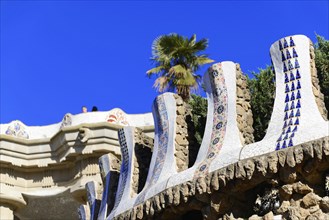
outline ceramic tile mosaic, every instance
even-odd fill
[[[155,104],[157,125],[158,127],[158,148],[157,155],[151,178],[148,184],[148,188],[154,185],[157,181],[158,180],[162,170],[165,159],[165,158],[167,151],[168,142],[169,128],[169,120],[164,98],[163,96],[157,96]],[[135,206],[143,202],[146,194],[146,193],[145,189],[143,192],[139,194],[135,202]]]
[[[129,123],[127,119],[126,115],[123,111],[119,109],[114,109],[116,110],[111,111],[107,117],[106,121],[110,123],[111,123],[127,126],[129,125]]]
[[[101,203],[100,210],[98,216],[99,219],[105,219],[107,215],[109,198],[110,182],[110,156],[108,155],[103,155],[99,160],[99,165],[102,178],[103,186],[102,198]]]
[[[93,216],[97,214],[96,211],[96,189],[95,182],[91,181],[86,184],[87,198],[87,200],[89,205],[90,211],[90,215],[92,219],[93,217]]]
[[[204,175],[208,173],[209,166],[212,161],[221,149],[224,141],[224,137],[226,132],[227,118],[227,90],[223,73],[220,63],[212,66],[212,68],[206,73],[210,75],[211,82],[211,86],[214,96],[213,101],[214,99],[213,129],[212,127],[211,141],[208,150],[207,155],[204,161],[200,163],[194,174],[194,178]]]
[[[29,139],[29,135],[25,129],[25,126],[23,125],[18,121],[13,121],[8,127],[5,133],[7,135],[8,135],[21,138],[28,139]]]
[[[72,115],[68,113],[69,114],[67,114],[64,116],[62,121],[61,124],[60,128],[61,128],[69,126],[73,125],[72,124]]]
[[[283,43],[286,47],[282,48],[282,42],[279,40],[279,46],[281,51],[282,59],[282,63],[284,72],[285,96],[284,120],[284,124],[282,128],[282,132],[277,140],[276,146],[276,150],[294,146],[293,138],[298,130],[301,104],[300,105],[301,94],[300,92],[301,86],[300,82],[301,74],[299,69],[300,67],[297,57],[298,57],[297,49],[294,47],[296,46],[293,37],[289,37],[289,46],[285,43],[288,41],[284,38]],[[289,55],[293,53],[293,56]],[[283,55],[286,54],[286,57]]]
[[[78,209],[78,215],[80,220],[87,220],[87,206],[85,205],[80,205]]]
[[[165,156],[167,152],[168,140],[169,128],[168,117],[166,108],[163,95],[157,98],[157,107],[159,116],[158,118],[159,131],[159,143],[158,148],[157,157],[153,171],[152,177],[150,182],[152,186],[156,181],[157,181],[162,170],[164,161],[165,160]]]
[[[120,202],[124,191],[127,179],[129,166],[128,168],[129,162],[129,154],[125,136],[124,129],[120,129],[118,132],[119,141],[121,149],[122,161],[120,172],[120,177],[118,187],[117,196],[116,194],[115,204],[113,210],[116,209]]]

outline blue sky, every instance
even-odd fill
[[[152,42],[157,36],[174,32],[189,37],[195,33],[198,39],[209,38],[209,46],[206,53],[217,62],[229,60],[240,64],[243,72],[249,74],[270,63],[269,48],[276,40],[289,35],[303,34],[315,41],[315,33],[323,36],[328,40],[329,18],[329,1],[125,1],[7,1],[1,0],[1,88],[0,123],[7,123],[17,119],[28,125],[45,125],[60,122],[66,113],[76,114],[81,112],[81,106],[86,105],[90,110],[95,104],[101,112],[118,107],[131,114],[150,112],[153,100],[158,94],[152,87],[155,78],[147,79],[145,72],[153,67],[150,59]],[[197,73],[203,76],[206,67]]]

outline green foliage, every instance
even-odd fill
[[[315,62],[318,76],[319,80],[319,83],[321,91],[324,95],[324,99],[326,108],[328,111],[327,118],[329,118],[329,41],[318,35],[316,36],[318,41],[315,45]]]
[[[256,78],[248,79],[248,86],[250,90],[251,100],[251,107],[253,115],[253,121],[254,135],[255,141],[261,140],[264,136],[266,132],[271,116],[273,110],[275,89],[275,76],[271,66],[267,66],[266,69],[259,69],[259,73],[253,72],[252,71],[252,75]]]
[[[176,34],[170,34],[168,35],[163,35],[154,40],[152,47],[152,56],[151,60],[155,63],[155,67],[147,71],[147,76],[157,75],[158,77],[153,85],[159,92],[170,91],[176,91],[186,102],[190,97],[191,89],[198,89],[200,76],[194,73],[203,65],[214,61],[210,59],[204,54],[200,54],[207,48],[208,44],[207,39],[201,39],[200,41],[196,41],[196,35],[193,35],[190,39]]]
[[[206,123],[207,113],[207,99],[203,98],[203,97],[192,94],[190,101],[189,99],[189,104],[192,110],[192,120],[194,124],[195,134],[196,135],[194,135],[199,145],[201,145],[202,140],[204,133]]]

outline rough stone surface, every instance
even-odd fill
[[[137,194],[141,191],[145,184],[148,173],[150,163],[151,159],[154,142],[153,138],[151,138],[143,133],[142,129],[138,128],[135,128],[135,132],[134,136],[135,140],[135,157],[133,161],[134,161],[133,172],[132,181],[133,179],[131,196],[133,196]]]
[[[312,81],[312,87],[313,93],[315,97],[316,103],[321,114],[324,119],[327,120],[327,110],[324,103],[324,96],[322,92],[320,90],[319,81],[317,76],[317,72],[315,64],[315,56],[313,43],[310,40],[310,53],[311,57],[310,61],[310,65]]]
[[[118,216],[129,216],[134,215],[134,218],[141,218],[141,211],[136,210],[143,210],[143,219],[178,219],[187,213],[199,210],[204,218],[211,219],[273,219],[274,216],[281,215],[283,219],[329,219],[329,197],[325,196],[324,187],[324,180],[329,168],[329,156],[323,153],[329,146],[328,136],[308,144],[293,147],[297,149],[285,149],[280,151],[280,155],[274,152],[252,159],[246,159],[230,165],[205,176],[168,189],[149,199],[137,209],[132,210],[125,214]],[[266,192],[275,192],[279,191],[278,196],[279,200],[277,205],[270,208],[265,212],[259,213],[254,211],[257,197],[262,201],[275,201],[275,194],[269,194]],[[313,150],[316,145],[321,145],[323,157],[320,161],[317,157],[311,157]],[[293,182],[285,182],[286,178],[283,174],[287,168],[292,170],[296,177]],[[292,153],[299,158],[294,167],[288,165],[287,159]],[[311,161],[314,161],[312,169],[306,170],[302,168]],[[308,180],[308,178],[316,175],[323,178],[316,178],[311,184]],[[306,149],[298,150],[302,147],[307,146],[313,149]],[[281,158],[286,158],[284,164]]]
[[[239,64],[236,64],[236,98],[236,103],[237,119],[238,127],[240,131],[241,135],[240,134],[241,142],[242,144],[246,145],[254,142],[254,138],[253,133],[254,131],[252,126],[253,122],[252,111],[251,112],[250,99],[250,93],[248,88],[247,87],[247,78],[242,72]]]
[[[329,211],[329,197],[327,196],[323,198],[322,199],[320,202],[320,207],[323,211],[324,213],[328,213]]]
[[[320,201],[321,199],[322,198],[317,195],[313,193],[308,193],[308,194],[304,196],[302,200],[303,204],[306,208],[310,208],[309,207],[317,205]]]
[[[186,121],[187,110],[186,109],[186,103],[184,103],[181,97],[177,95],[174,95],[176,102],[176,106],[177,108],[176,112],[177,116],[176,121],[176,128],[175,149],[175,155],[176,161],[177,171],[180,172],[187,169],[189,164],[189,150],[188,145],[189,147],[188,134],[188,125]]]

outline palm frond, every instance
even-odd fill
[[[151,60],[154,62],[156,67],[147,71],[147,75],[150,76],[156,74],[160,77],[155,81],[154,86],[158,91],[162,92],[166,90],[174,91],[176,89],[177,93],[186,99],[189,98],[190,91],[198,88],[200,79],[200,76],[194,73],[203,65],[214,62],[215,61],[207,57],[208,56],[200,53],[208,47],[208,39],[202,39],[197,42],[195,34],[188,38],[174,33],[166,35],[161,35],[154,40],[152,44],[152,56]]]
[[[214,62],[214,60],[207,58],[209,57],[202,56],[198,56],[200,57],[197,57],[195,61],[196,65],[202,66],[200,65],[208,64]]]
[[[183,65],[177,64],[179,65],[172,66],[169,70],[169,74],[167,74],[171,77],[176,78],[185,77],[187,73],[188,75],[188,70]]]
[[[162,92],[166,91],[168,88],[168,84],[170,80],[167,77],[163,76],[164,77],[160,77],[156,79],[154,84],[153,87],[156,88],[157,91]]]
[[[192,47],[195,45],[196,41],[196,36],[197,35],[193,34],[189,41],[189,46]]]
[[[149,76],[150,78],[151,75],[160,73],[161,71],[165,69],[164,66],[160,66],[153,68],[149,70],[146,72],[147,76]]]

